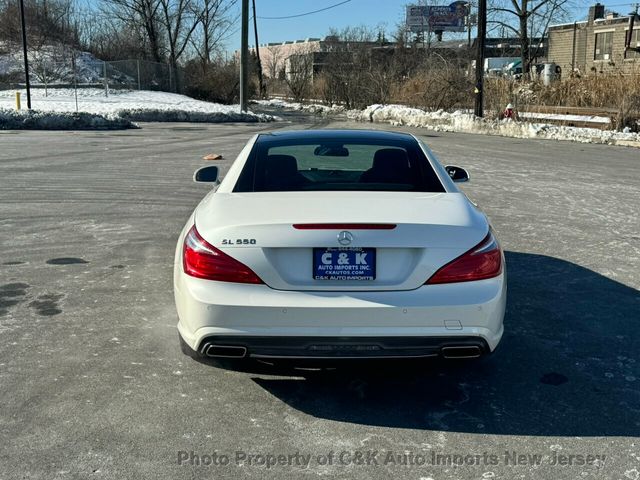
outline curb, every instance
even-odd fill
[[[640,141],[626,140],[618,139],[620,140],[615,140],[614,145],[621,146],[636,148],[640,148]]]

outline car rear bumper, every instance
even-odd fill
[[[470,340],[484,352],[493,351],[501,340],[506,299],[506,280],[504,274],[494,278],[475,282],[423,286],[412,291],[354,292],[281,291],[262,285],[238,284],[197,279],[178,272],[174,280],[175,296],[179,319],[178,329],[185,343],[194,351],[200,352],[207,342],[222,345],[244,345],[249,355],[282,355],[288,352],[289,356],[299,357],[326,355],[336,358],[343,356],[396,356],[403,351],[412,355],[430,356],[447,346],[466,345]]]
[[[326,360],[349,359],[407,358],[443,357],[448,358],[476,358],[490,352],[487,342],[481,337],[356,337],[284,337],[226,336],[204,337],[196,354],[201,357],[218,358],[250,358],[267,360],[278,359],[321,359]]]

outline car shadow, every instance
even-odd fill
[[[253,376],[254,382],[290,406],[315,417],[375,426],[496,434],[562,436],[638,436],[640,432],[640,343],[638,336],[640,325],[640,292],[578,265],[548,256],[507,251],[508,283],[508,302],[503,341],[496,352],[485,360],[411,363],[368,363],[317,372],[297,371],[294,377]]]

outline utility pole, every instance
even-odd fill
[[[253,12],[253,20],[255,39],[257,65],[260,97],[263,98],[265,97],[265,92],[263,76],[261,60],[260,59],[259,44],[257,24],[257,16],[256,11],[255,0],[252,0]]]
[[[631,41],[633,36],[634,28],[635,17],[638,15],[638,11],[640,7],[640,3],[635,3],[635,11],[630,13],[629,18],[629,26],[626,34],[625,43],[625,48],[624,53],[626,58],[627,51],[631,48],[633,48],[637,51],[636,47],[631,47]]]
[[[487,9],[487,0],[479,0],[478,8],[477,31],[477,50],[476,55],[475,78],[476,82],[474,91],[475,93],[475,101],[474,114],[478,117],[483,117],[483,90],[484,68],[484,60],[486,31]]]
[[[247,111],[248,95],[248,43],[249,21],[249,0],[242,0],[241,29],[241,41],[240,64],[240,108],[241,112]]]
[[[30,81],[29,78],[29,69],[27,53],[27,42],[25,22],[24,5],[24,1],[20,0],[20,8],[21,24],[22,36],[23,50],[24,62],[25,78],[27,98],[27,105],[28,109],[31,109]]]
[[[73,78],[74,92],[75,100],[76,114],[78,111],[78,105],[77,84],[77,71],[76,56],[76,52],[72,50],[72,58]]]
[[[472,6],[471,2],[467,2],[467,9],[468,9],[466,18],[467,24],[468,45],[468,46],[470,50],[471,44],[471,31],[472,27],[471,16]]]
[[[574,21],[573,27],[572,48],[571,75],[573,76],[575,69],[576,48],[577,32],[577,22]]]

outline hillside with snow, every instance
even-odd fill
[[[75,81],[81,84],[99,83],[103,81],[103,61],[88,52],[77,51],[63,46],[46,45],[36,49],[29,50],[28,56],[30,67],[30,79],[33,85],[47,84],[67,84],[74,81],[74,63],[75,65]],[[15,43],[3,41],[0,45],[0,84],[14,82],[24,83],[24,73],[23,54],[21,45]],[[108,76],[118,78],[127,77],[123,73],[110,71]]]

